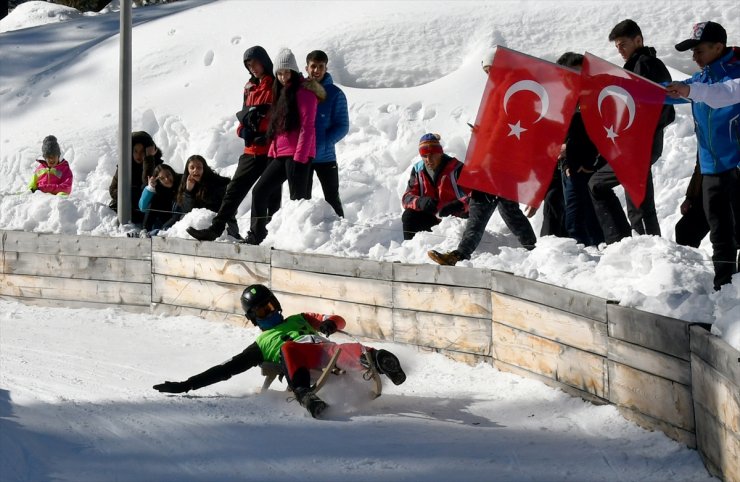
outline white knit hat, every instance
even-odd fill
[[[292,70],[296,72],[300,72],[296,59],[294,55],[290,49],[284,48],[279,51],[277,56],[274,61],[274,71],[276,72],[281,69],[288,69]]]

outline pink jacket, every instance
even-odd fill
[[[292,156],[294,161],[301,163],[308,163],[310,158],[315,157],[316,151],[316,143],[315,120],[318,102],[317,94],[301,86],[296,93],[300,122],[300,127],[295,130],[278,134],[272,141],[269,149],[268,156],[272,158],[287,156]]]
[[[36,161],[40,164],[36,169],[28,186],[30,190],[39,190],[46,193],[68,195],[71,193],[73,181],[73,174],[67,161],[63,159],[54,168],[49,168],[44,158]]]

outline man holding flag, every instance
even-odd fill
[[[629,76],[605,66],[606,62],[588,54],[584,66],[584,90],[581,107],[589,134],[608,164],[595,173],[589,181],[589,187],[598,219],[607,243],[613,243],[631,235],[632,228],[639,234],[660,235],[660,228],[655,210],[653,184],[649,166],[656,162],[663,150],[663,129],[675,119],[673,106],[660,106],[664,93],[659,87]],[[656,83],[671,82],[671,77],[663,62],[657,58],[655,48],[645,46],[640,28],[634,21],[628,19],[617,24],[609,34],[609,41],[613,42],[625,62],[624,69]],[[626,218],[613,189],[620,184],[625,187],[629,223]],[[607,113],[609,104],[614,104],[612,116]],[[641,139],[642,132],[651,135],[646,139]],[[649,161],[645,166],[642,161],[646,155]],[[607,79],[610,75],[624,80]],[[598,80],[608,80],[601,86]],[[653,120],[657,108],[657,123]]]

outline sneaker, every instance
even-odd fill
[[[318,418],[321,413],[329,406],[309,389],[305,388],[300,389],[296,389],[295,394],[298,401],[310,413],[313,418]]]
[[[441,265],[453,266],[463,258],[457,250],[452,251],[447,253],[441,253],[435,250],[430,250],[427,254],[432,260]]]
[[[197,229],[193,227],[188,227],[185,231],[197,240],[202,241],[213,241],[219,237],[221,233],[217,233],[211,228],[201,229]]]
[[[406,376],[397,357],[389,351],[383,349],[377,350],[373,349],[368,351],[372,358],[379,374],[384,374],[396,385],[400,385],[406,380]],[[369,368],[368,361],[363,354],[360,361],[365,368]]]

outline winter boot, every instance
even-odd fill
[[[260,244],[262,240],[258,239],[256,235],[251,231],[249,231],[246,237],[242,241],[244,244],[255,245],[255,246]]]
[[[314,392],[307,388],[298,388],[294,391],[297,401],[310,413],[313,418],[318,418],[319,416],[328,406],[325,402],[318,397]]]
[[[441,265],[454,266],[458,262],[465,258],[456,250],[446,253],[441,253],[435,250],[428,251],[428,255],[432,260]]]
[[[374,349],[369,349],[367,353],[372,363],[374,363],[376,369],[380,374],[384,374],[396,385],[400,385],[406,380],[406,376],[397,357],[389,351],[382,349],[378,350]],[[362,365],[367,368],[370,368],[365,354],[364,353],[360,360]]]
[[[211,227],[204,229],[197,229],[193,227],[188,227],[186,231],[190,235],[197,240],[202,241],[213,241],[218,238],[223,230],[222,227],[221,232],[217,232],[213,227]]]

